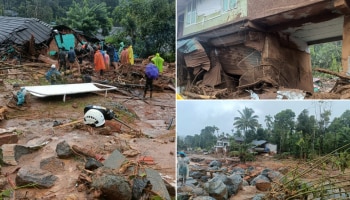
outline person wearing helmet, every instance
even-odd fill
[[[104,126],[105,123],[105,119],[103,113],[98,110],[94,109],[91,109],[87,111],[84,116],[84,124],[91,125],[89,126],[96,127],[100,127]]]
[[[45,78],[52,84],[50,85],[54,85],[57,84],[60,80],[61,82],[61,75],[60,73],[56,68],[55,64],[52,64],[49,70],[45,75]]]

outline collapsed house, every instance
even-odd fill
[[[0,31],[0,55],[2,60],[13,60],[21,62],[22,57],[35,60],[38,59],[44,62],[50,63],[57,62],[49,59],[50,57],[56,59],[55,55],[56,55],[60,48],[65,47],[67,51],[71,47],[75,48],[86,42],[95,43],[100,41],[98,38],[85,35],[83,32],[72,29],[64,25],[52,26],[38,19],[32,18],[10,17],[0,16],[0,26],[2,27]]]
[[[275,93],[279,89],[284,88],[300,90],[312,94],[313,90],[313,82],[310,53],[308,51],[308,45],[341,40],[343,39],[343,71],[348,72],[348,57],[350,53],[348,29],[350,22],[348,1],[340,0],[334,1],[316,0],[306,1],[298,0],[294,1],[252,0],[226,0],[218,2],[207,0],[193,0],[189,1],[177,0],[178,11],[177,16],[178,20],[177,45],[178,86],[182,94],[191,98],[239,98],[243,95],[247,96],[248,92],[261,94],[270,91]]]

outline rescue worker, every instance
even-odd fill
[[[52,64],[49,70],[45,75],[45,78],[52,84],[50,85],[54,85],[57,84],[60,80],[61,82],[61,75],[59,71],[57,70],[55,65],[53,64]]]
[[[65,47],[62,47],[59,53],[58,58],[59,67],[58,71],[64,70],[65,72],[66,70],[66,66],[67,52],[65,51]]]

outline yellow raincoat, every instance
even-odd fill
[[[128,48],[129,62],[132,66],[134,63],[134,58],[132,46],[131,44]]]

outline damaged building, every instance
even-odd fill
[[[348,57],[350,53],[349,43],[350,37],[349,31],[350,21],[349,1],[341,0],[330,1],[322,0],[312,0],[308,1],[298,0],[293,1],[255,0],[224,0],[220,1],[202,0],[177,0],[177,28],[177,62],[178,88],[183,96],[190,98],[251,98],[253,94],[258,94],[260,98],[275,99],[279,90],[296,90],[309,95],[313,95],[313,80],[309,45],[327,42],[343,40],[342,55],[343,73],[348,71]]]
[[[38,19],[34,18],[8,17],[0,16],[0,26],[2,27],[0,31],[0,54],[2,61],[9,61],[14,63],[20,62],[24,59],[39,60],[48,63],[55,63],[57,53],[61,47],[65,47],[67,51],[71,47],[75,48],[82,44],[87,42],[94,43],[101,41],[98,38],[85,35],[83,32],[72,29],[64,25],[52,26]]]

